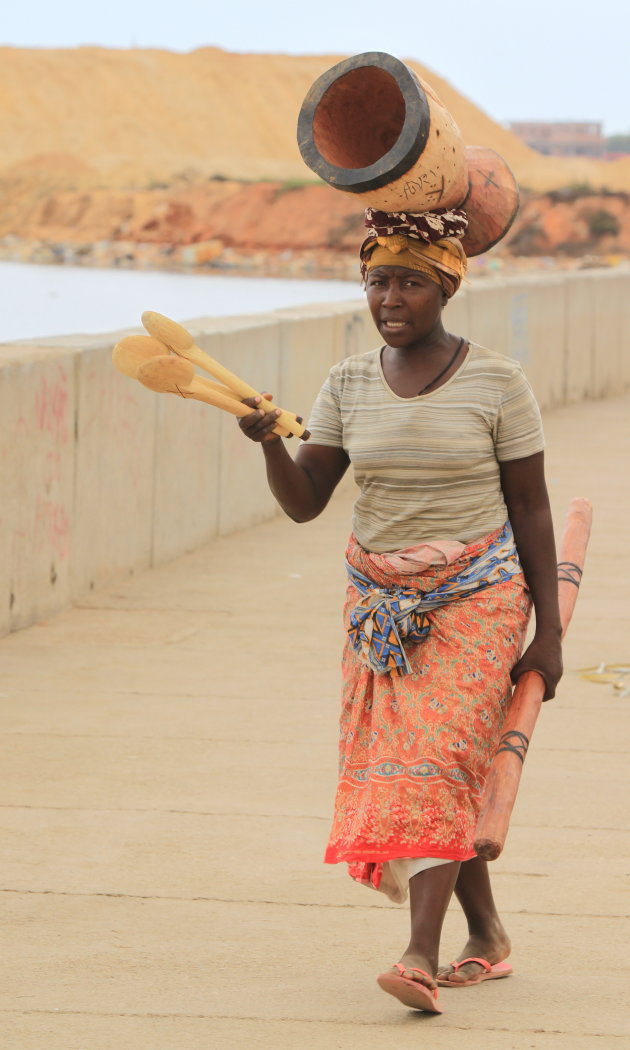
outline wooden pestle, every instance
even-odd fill
[[[258,391],[226,368],[196,345],[191,334],[181,325],[162,315],[152,311],[145,311],[142,315],[142,323],[148,332],[176,354],[199,366],[226,385],[241,398],[262,397]],[[291,433],[307,441],[310,434],[296,416],[284,410],[280,410],[281,414],[276,420]],[[271,400],[263,399],[260,407],[267,411],[275,411],[278,407]]]
[[[516,799],[525,757],[542,703],[546,687],[543,677],[536,671],[527,671],[518,678],[499,745],[488,776],[482,809],[477,824],[474,846],[477,855],[486,860],[495,860],[502,851],[507,836],[511,814]],[[588,499],[576,498],[570,502],[561,546],[558,567],[558,589],[562,634],[566,633],[576,601],[591,528],[592,507]]]

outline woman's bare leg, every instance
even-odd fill
[[[477,857],[461,864],[454,891],[467,919],[469,934],[469,939],[458,959],[473,957],[484,958],[492,965],[504,960],[510,953],[511,943],[498,914],[491,889],[488,865],[486,861]],[[455,973],[451,966],[440,966],[439,977],[443,979],[447,978],[456,983],[467,980],[481,972],[483,968],[478,963],[471,963],[463,967]]]
[[[400,961],[405,967],[425,970],[431,977],[427,979],[409,969],[405,971],[404,977],[417,980],[431,988],[435,988],[441,930],[448,905],[457,881],[460,866],[459,862],[449,862],[418,873],[409,880],[411,923],[411,936],[409,944]]]

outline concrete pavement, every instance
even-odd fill
[[[57,617],[0,641],[3,742],[1,810],[3,935],[1,959],[0,1046],[5,1050],[338,1050],[360,1050],[369,1045],[491,1050],[620,1048],[628,1044],[628,967],[625,879],[628,868],[628,735],[630,699],[610,684],[585,681],[576,669],[605,662],[630,664],[629,543],[630,397],[559,408],[546,416],[548,477],[559,530],[570,497],[585,494],[595,502],[595,522],[583,587],[565,649],[566,674],[555,701],[545,707],[532,745],[506,851],[494,866],[497,899],[513,942],[514,978],[441,994],[445,1015],[431,1018],[408,1011],[376,988],[373,976],[397,958],[407,938],[407,913],[321,863],[335,784],[342,555],[353,492],[347,486],[318,521],[302,527],[280,519],[221,540],[149,573],[121,580]],[[466,937],[458,906],[452,906],[444,933],[443,958],[454,958]]]

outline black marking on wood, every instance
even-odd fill
[[[495,182],[493,177],[496,173],[493,171],[486,173],[477,168],[477,173],[483,177],[485,181],[484,184],[487,185],[489,184],[494,186],[495,188],[499,189],[501,188],[497,182]]]

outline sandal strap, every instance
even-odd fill
[[[477,963],[481,965],[487,973],[492,971],[492,967],[487,960],[479,957],[468,957],[458,962],[456,961],[452,962],[451,965],[455,972],[468,963]]]
[[[398,970],[401,976],[407,971],[419,974],[431,981],[433,979],[429,973],[421,969],[407,966],[407,967],[400,963],[394,964],[394,968]],[[431,988],[425,985],[426,990],[437,1000],[438,992],[437,987]],[[423,984],[423,982],[415,982],[419,983]]]

